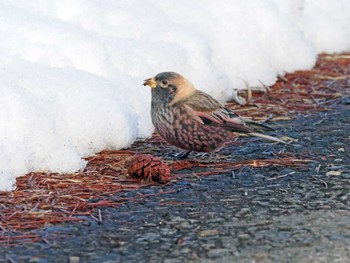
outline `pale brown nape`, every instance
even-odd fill
[[[171,106],[182,100],[183,100],[189,97],[195,93],[196,91],[194,85],[182,76],[179,74],[178,74],[170,79],[169,78],[169,83],[177,87],[177,91],[176,94],[173,99],[169,104]]]

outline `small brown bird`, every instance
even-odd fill
[[[208,94],[196,89],[192,83],[179,74],[174,72],[164,72],[157,74],[155,77],[144,80],[143,86],[149,85],[152,89],[151,115],[153,124],[161,137],[169,143],[185,150],[201,152],[210,152],[218,150],[227,142],[233,139],[238,135],[257,136],[277,142],[285,143],[277,138],[261,133],[267,131],[271,131],[274,129],[242,117],[225,107]]]

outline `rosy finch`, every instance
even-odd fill
[[[203,152],[210,152],[220,149],[227,142],[235,138],[235,135],[243,135],[256,136],[278,142],[283,142],[281,139],[260,133],[273,130],[273,129],[248,119],[241,117],[229,109],[225,107],[208,94],[196,89],[192,83],[179,74],[174,72],[164,72],[158,74],[154,77],[145,80],[143,84],[152,87],[151,115],[153,124],[162,138],[169,143],[183,149],[192,151]]]

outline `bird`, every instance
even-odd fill
[[[272,128],[249,119],[240,116],[220,103],[210,95],[195,88],[193,84],[179,73],[173,72],[162,72],[151,78],[144,80],[143,85],[151,87],[151,116],[152,122],[156,130],[163,139],[170,144],[189,152],[216,152],[222,148],[225,144],[239,136],[255,136],[281,143],[285,143],[283,140],[263,133],[270,131],[275,131]]]

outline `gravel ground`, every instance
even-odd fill
[[[0,247],[0,262],[162,262],[166,263],[187,262],[349,262],[350,250],[350,99],[346,98],[331,111],[306,115],[299,115],[296,119],[277,123],[277,130],[286,135],[300,140],[293,145],[268,144],[260,141],[248,140],[240,147],[229,147],[223,150],[218,158],[231,158],[236,160],[276,158],[278,153],[292,154],[311,161],[304,166],[292,167],[273,166],[261,168],[246,167],[238,171],[204,177],[186,178],[171,185],[146,187],[136,191],[124,192],[110,198],[135,197],[135,201],[129,201],[117,208],[104,208],[95,211],[96,218],[102,217],[102,223],[89,217],[82,223],[69,223],[36,230],[47,242],[30,243],[11,247]]]

